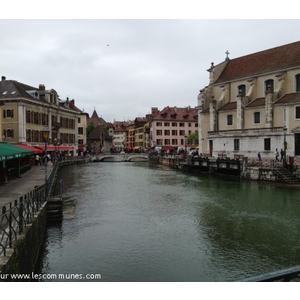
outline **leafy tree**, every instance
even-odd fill
[[[198,145],[199,143],[198,131],[197,129],[194,133],[190,134],[187,138],[187,144],[192,145]]]
[[[93,123],[92,123],[88,125],[87,128],[87,134],[88,136],[90,132],[94,130],[95,127]]]

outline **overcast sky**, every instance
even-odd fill
[[[0,75],[35,87],[43,83],[47,89],[54,88],[63,101],[68,97],[75,100],[76,106],[91,115],[94,109],[108,122],[128,120],[144,116],[151,111],[151,107],[162,109],[166,106],[196,107],[198,90],[208,85],[208,69],[213,61],[216,65],[225,59],[227,49],[231,59],[300,40],[300,20],[235,20],[151,19],[108,19],[22,20],[0,19]]]

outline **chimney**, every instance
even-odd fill
[[[45,85],[43,84],[39,84],[39,90],[44,91],[45,91]]]
[[[5,78],[7,77],[3,76],[1,77],[2,81],[5,81],[7,79]]]
[[[74,107],[75,102],[73,98],[70,102],[71,106]]]

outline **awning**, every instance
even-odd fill
[[[134,149],[136,150],[142,148],[139,146],[135,146]]]
[[[74,150],[74,148],[70,146],[57,146],[47,145],[47,150],[52,151],[59,151]],[[40,149],[44,151],[45,149],[45,145],[39,145],[37,146],[33,146],[36,148]]]
[[[15,146],[11,144],[3,142],[0,142],[0,161],[4,161],[22,157],[30,155],[32,155],[35,153],[31,150],[27,149],[21,147]]]
[[[33,147],[29,145],[25,144],[15,144],[15,146],[23,148],[30,150],[34,152],[34,154],[41,154],[43,151],[41,149]]]
[[[163,146],[163,150],[174,150],[175,148],[171,146]]]

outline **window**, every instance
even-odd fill
[[[180,130],[179,135],[183,135],[181,136],[185,135],[185,130]]]
[[[233,115],[227,115],[227,125],[233,125]]]
[[[164,133],[164,135],[170,135],[170,130],[165,130]]]
[[[164,126],[169,127],[170,125],[170,123],[168,122],[166,122],[165,121]]]
[[[295,107],[295,117],[296,119],[300,119],[300,106],[296,106],[298,107]]]
[[[177,145],[177,139],[172,139],[172,145]]]
[[[296,78],[296,92],[300,92],[300,74],[298,74],[294,77]]]
[[[165,139],[164,141],[164,145],[170,145],[170,139]]]
[[[254,115],[254,122],[255,124],[260,123],[260,112],[255,112]]]
[[[78,123],[81,123],[81,118],[78,118]]]
[[[264,141],[264,150],[271,150],[271,139],[269,138],[265,138]]]
[[[172,127],[177,127],[177,123],[172,123]]]
[[[242,84],[244,85],[239,85],[238,88],[237,95],[239,95],[243,97],[245,97],[246,93],[246,85]]]
[[[272,79],[268,79],[270,80],[266,80],[265,83],[265,92],[269,91],[274,92],[274,80]]]
[[[236,151],[240,150],[240,140],[238,139],[234,139],[234,150]]]
[[[162,130],[157,130],[156,133],[156,135],[162,135]]]
[[[14,134],[13,129],[7,129],[5,130],[4,128],[3,132],[4,134],[3,135],[7,138],[13,138],[14,136]]]
[[[179,127],[184,127],[186,125],[183,123],[179,123]]]
[[[191,123],[188,123],[188,127],[191,127]]]
[[[173,136],[177,136],[177,130],[172,130],[172,134]]]
[[[3,118],[13,118],[13,109],[6,109],[8,110],[3,110]]]
[[[78,127],[78,134],[81,134],[82,136],[83,132],[83,127]]]

